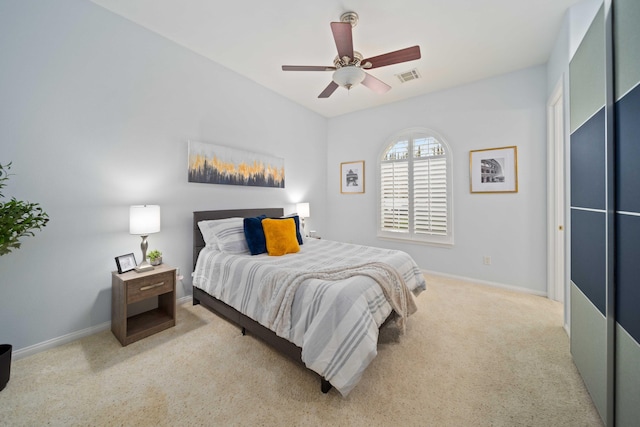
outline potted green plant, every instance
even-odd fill
[[[156,250],[151,250],[147,255],[148,259],[149,257],[150,263],[151,265],[156,266],[162,264],[162,254],[160,251]]]
[[[0,256],[8,254],[13,250],[20,248],[21,244],[20,239],[29,236],[34,236],[34,230],[39,230],[43,228],[49,220],[47,213],[42,209],[38,203],[32,203],[18,200],[14,197],[5,202],[2,190],[5,186],[10,176],[8,172],[11,167],[11,163],[4,165],[0,164]],[[10,374],[12,346],[9,344],[0,344],[0,392],[4,389],[9,380]]]
[[[4,203],[4,196],[1,191],[5,187],[9,177],[8,171],[11,167],[11,163],[4,165],[0,164],[0,256],[8,254],[15,249],[19,249],[21,245],[20,238],[28,236],[34,236],[34,230],[43,228],[49,220],[47,213],[42,209],[38,203],[32,203],[18,200],[14,197]]]

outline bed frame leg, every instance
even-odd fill
[[[321,392],[325,394],[329,392],[332,387],[331,383],[323,378],[321,378]]]
[[[242,327],[241,330],[241,332],[243,336],[246,336],[246,331],[245,327]]]
[[[192,298],[192,304],[193,306],[198,305],[200,305],[200,300],[195,298]]]

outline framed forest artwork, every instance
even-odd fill
[[[285,182],[284,159],[263,154],[259,154],[233,148],[194,141],[188,141],[188,182],[230,185],[253,186],[284,188]]]

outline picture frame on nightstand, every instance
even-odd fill
[[[133,270],[137,265],[133,252],[128,254],[115,257],[118,273],[121,274]]]

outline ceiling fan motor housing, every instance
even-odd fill
[[[353,65],[354,66],[360,66],[363,56],[362,54],[356,51],[353,51],[353,58],[350,58],[347,56],[342,57],[336,56],[333,62],[336,68],[341,68],[341,67]]]
[[[346,12],[341,15],[340,20],[342,22],[347,22],[351,24],[352,28],[356,26],[358,22],[359,18],[357,13],[355,12]]]

